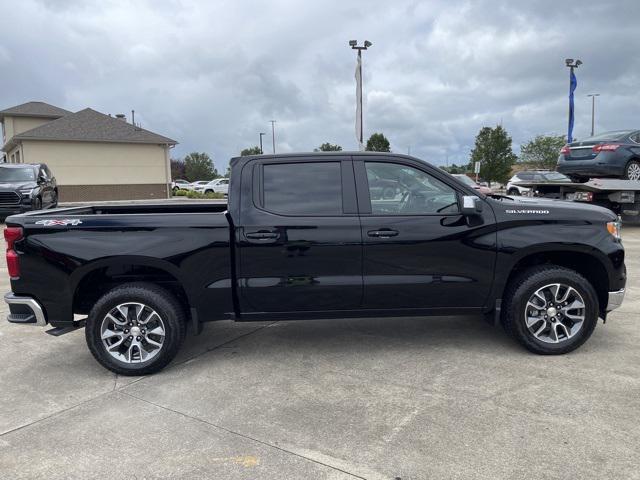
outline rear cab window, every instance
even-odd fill
[[[344,162],[336,161],[283,162],[281,163],[265,163],[260,165],[259,174],[261,178],[258,182],[259,189],[258,198],[254,198],[257,207],[274,214],[292,216],[334,216],[343,215],[345,211],[343,204],[343,179]]]

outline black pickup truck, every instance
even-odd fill
[[[184,203],[79,207],[21,214],[6,220],[7,259],[12,291],[6,295],[11,323],[49,325],[59,334],[84,325],[89,349],[101,364],[118,374],[139,375],[161,370],[175,355],[188,329],[199,334],[203,322],[225,319],[250,320],[480,314],[503,327],[529,350],[541,354],[561,354],[577,348],[589,338],[599,320],[623,301],[626,274],[616,215],[604,208],[561,201],[482,195],[441,170],[415,158],[393,153],[330,153],[251,156],[233,159],[228,204]],[[378,184],[386,186],[384,196],[371,191]]]

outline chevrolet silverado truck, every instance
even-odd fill
[[[76,207],[12,215],[5,222],[6,256],[12,291],[5,296],[9,309],[8,322],[53,327],[49,332],[58,335],[84,326],[87,345],[98,362],[117,374],[140,375],[159,371],[173,359],[187,332],[200,333],[204,322],[229,319],[234,321],[478,314],[503,327],[528,350],[540,354],[562,354],[578,348],[590,337],[598,321],[623,302],[626,273],[617,217],[605,208],[563,201],[484,195],[437,168],[413,157],[386,153],[333,153],[247,156],[232,159],[228,204],[184,203]],[[386,195],[372,194],[372,185],[385,183]]]

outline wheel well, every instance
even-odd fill
[[[143,265],[132,265],[118,265],[101,268],[91,271],[82,278],[76,287],[73,299],[73,312],[79,314],[87,314],[99,298],[112,288],[123,283],[138,282],[142,281],[156,284],[172,292],[183,306],[187,315],[190,311],[188,298],[184,289],[178,279],[166,271],[159,268]]]
[[[556,265],[574,270],[584,276],[593,286],[597,294],[601,310],[605,308],[608,302],[609,280],[606,269],[598,259],[586,253],[561,251],[536,253],[519,260],[512,270],[505,286],[505,291],[518,274],[533,266],[548,264]]]

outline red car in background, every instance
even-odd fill
[[[492,190],[488,187],[479,184],[465,174],[454,174],[452,175],[462,182],[480,192],[486,195],[493,194]]]

